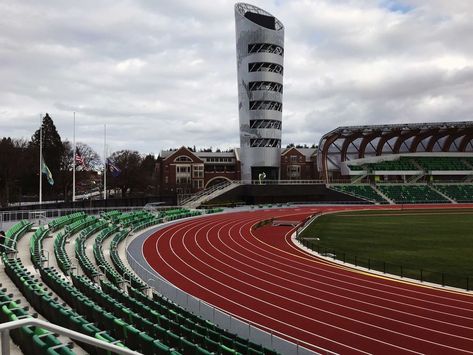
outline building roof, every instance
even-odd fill
[[[162,159],[166,159],[175,153],[180,149],[184,148],[190,151],[191,153],[199,158],[222,157],[235,158],[239,161],[239,156],[237,150],[238,152],[239,148],[235,148],[233,152],[194,152],[183,146],[184,147],[182,147],[178,149],[167,150],[163,150],[160,152],[160,156]]]
[[[466,152],[473,151],[473,121],[468,121],[456,122],[422,123],[380,125],[350,126],[339,127],[324,135],[320,141],[317,154],[318,168],[323,175],[327,176],[328,171],[339,171],[341,162],[373,156],[406,153],[433,152]]]
[[[296,150],[300,153],[305,156],[305,160],[308,161],[310,161],[312,157],[312,156],[316,154],[317,150],[316,148],[304,148],[292,147],[288,147],[290,148],[286,148],[280,153],[283,155],[287,154],[289,152],[294,149],[295,150]]]

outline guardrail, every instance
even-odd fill
[[[40,219],[42,220],[55,218],[77,212],[84,212],[91,215],[97,215],[104,211],[115,210],[122,212],[128,212],[145,209],[145,206],[130,206],[126,207],[105,207],[83,208],[48,209],[40,210],[28,210],[6,211],[0,211],[0,228],[3,228],[3,224],[7,222],[19,221],[25,219],[33,221]],[[161,207],[156,207],[156,210],[169,208],[169,206],[163,206]]]
[[[51,331],[68,337],[75,340],[106,350],[119,354],[128,355],[138,355],[141,353],[109,343],[100,340],[52,323],[33,318],[26,318],[22,319],[0,324],[1,352],[2,355],[9,355],[10,353],[9,334],[11,330],[26,326],[37,326]]]

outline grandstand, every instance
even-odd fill
[[[78,212],[59,217],[35,228],[32,222],[23,220],[12,226],[6,233],[5,249],[1,256],[6,272],[11,283],[0,291],[2,302],[0,317],[3,322],[38,316],[70,329],[124,349],[146,354],[275,354],[276,352],[231,333],[187,311],[154,291],[150,292],[147,285],[128,268],[126,260],[118,252],[119,246],[129,234],[168,221],[200,215],[202,212],[176,208],[153,213],[146,211],[123,213],[115,210],[93,216]],[[60,354],[104,354],[108,352],[87,343],[74,341],[41,328],[29,326],[10,331],[12,341],[17,344],[23,353]],[[220,212],[220,209],[212,209],[208,213]]]
[[[353,184],[333,184],[329,186],[332,189],[343,193],[357,197],[367,201],[382,204],[386,204],[390,202],[378,193],[374,187],[369,185]]]
[[[319,142],[317,154],[317,168],[320,174],[327,182],[338,179],[350,179],[357,182],[364,181],[401,180],[405,181],[410,179],[428,181],[446,177],[458,181],[470,181],[473,174],[473,122],[445,122],[439,123],[404,124],[340,127],[324,135]]]

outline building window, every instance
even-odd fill
[[[252,91],[271,91],[276,92],[283,93],[283,85],[279,83],[267,81],[252,81],[254,82],[249,82],[249,90]]]
[[[176,158],[175,157],[174,162],[192,162],[192,159],[187,156],[180,156]]]
[[[248,47],[248,52],[249,54],[254,53],[269,53],[276,54],[282,56],[284,51],[282,47],[274,44],[264,43],[255,43],[253,44],[249,44]]]
[[[178,185],[189,184],[190,184],[191,180],[190,176],[180,176],[176,178],[176,182]]]
[[[280,148],[281,146],[281,140],[277,139],[271,139],[260,138],[256,139],[250,139],[250,146],[253,147],[275,147]]]
[[[202,164],[194,164],[193,167],[193,178],[203,178],[204,174],[204,165]]]
[[[248,71],[251,72],[270,72],[279,74],[283,75],[283,66],[280,65],[275,63],[263,62],[254,62],[248,64]]]
[[[250,128],[263,129],[275,129],[280,130],[281,128],[281,121],[273,120],[266,120],[262,119],[264,120],[250,120]]]
[[[196,189],[202,189],[204,187],[203,180],[201,179],[196,179],[198,180],[193,180],[193,188]]]
[[[191,169],[190,165],[177,165],[176,168],[176,173],[179,174],[190,174]]]
[[[300,175],[301,168],[300,170],[300,165],[289,165],[287,168],[287,174],[290,180],[291,179],[300,179],[301,173]]]
[[[252,110],[272,110],[281,112],[282,110],[282,103],[275,101],[268,101],[264,100],[262,101],[250,101],[249,104],[249,109]]]
[[[297,163],[297,156],[295,155],[291,155],[290,158],[290,162],[293,163]]]

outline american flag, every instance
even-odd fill
[[[75,160],[78,165],[83,165],[81,166],[85,167],[85,159],[78,153],[76,153],[75,158]]]

